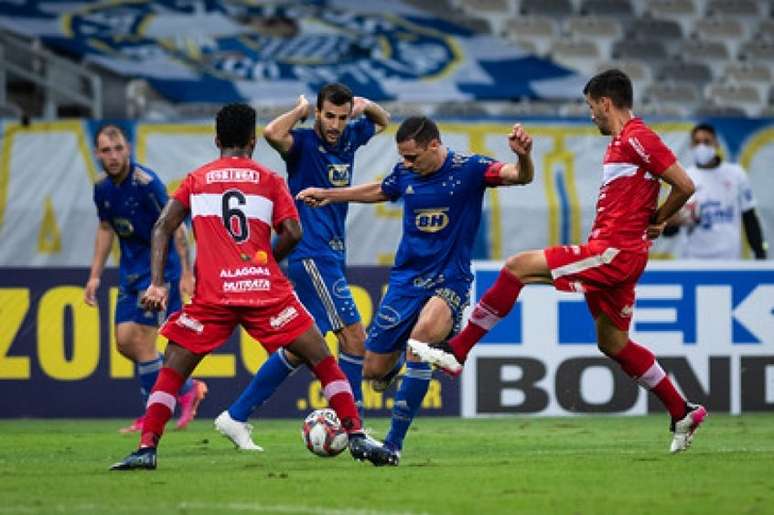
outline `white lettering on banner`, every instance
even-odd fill
[[[270,289],[271,285],[270,281],[267,279],[253,279],[249,280],[229,281],[223,281],[223,289],[224,293],[239,293],[255,291],[266,291]]]
[[[638,285],[630,334],[632,339],[646,346],[656,354],[660,366],[689,399],[707,405],[710,411],[735,414],[774,409],[774,263],[669,261],[649,263]],[[468,359],[462,378],[462,416],[512,413],[554,416],[581,413],[612,413],[637,415],[660,412],[660,404],[597,349],[593,321],[585,308],[583,294],[559,292],[548,286],[529,286],[523,290],[515,310],[491,331],[486,340],[475,347]],[[474,298],[479,297],[499,271],[502,263],[475,263]]]
[[[249,168],[247,169],[229,169],[213,170],[205,174],[207,184],[226,182],[242,182],[259,183],[260,175],[258,171]]]
[[[266,267],[262,267],[250,266],[248,267],[242,267],[234,269],[222,269],[220,273],[220,278],[232,278],[250,276],[255,275],[270,276],[270,270]]]
[[[283,326],[298,316],[298,312],[293,306],[289,306],[281,311],[278,315],[270,318],[270,325],[272,328],[277,329]]]

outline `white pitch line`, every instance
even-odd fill
[[[150,507],[157,511],[178,510],[232,512],[293,514],[306,515],[429,515],[425,512],[401,511],[388,511],[368,509],[340,509],[294,505],[264,505],[257,503],[198,503],[185,502],[173,505],[160,505],[114,506],[87,504],[65,506],[67,505],[14,506],[0,506],[0,513],[63,513],[96,512],[100,513],[115,512],[137,512],[146,511]]]

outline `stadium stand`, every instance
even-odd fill
[[[635,99],[648,103],[643,108],[655,114],[697,114],[767,116],[773,111],[770,92],[774,64],[774,5],[769,1],[739,0],[405,0],[403,4],[464,28],[474,34],[501,37],[518,45],[525,54],[551,60],[584,76],[607,67],[618,66],[632,76],[636,84]],[[94,63],[82,65],[79,58],[58,49],[41,49],[40,40],[17,35],[14,39],[32,49],[48,53],[91,74],[76,79],[73,74],[56,72],[59,64],[46,66],[49,79],[60,88],[87,96],[93,88],[93,76],[102,81],[102,109],[105,116],[153,119],[211,115],[213,107],[198,101],[172,103],[146,79],[127,80]],[[82,102],[73,101],[70,94],[48,94],[44,81],[30,85],[7,68],[16,64],[30,66],[41,59],[18,59],[18,53],[8,47],[8,31],[3,29],[3,47],[10,57],[4,67],[5,87],[0,103],[8,117],[20,112],[38,116],[89,114],[90,108]],[[452,106],[442,99],[430,106],[423,98],[420,106],[431,114],[451,113],[455,116],[474,116],[478,113],[498,114],[505,112],[536,115],[576,113],[577,102],[573,99],[512,97],[497,99],[485,94],[477,106]],[[395,113],[416,111],[419,102],[401,100],[387,104]]]

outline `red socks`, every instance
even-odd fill
[[[650,350],[630,340],[626,346],[612,358],[619,363],[624,371],[642,386],[652,391],[663,403],[674,420],[685,416],[685,399],[675,388],[670,379],[658,363]]]
[[[466,327],[456,336],[448,342],[459,362],[464,362],[470,350],[490,329],[511,311],[523,286],[522,281],[506,268],[503,268],[494,284],[486,291],[475,307]]]
[[[157,380],[148,399],[140,442],[140,447],[156,447],[163,433],[165,425],[172,416],[175,408],[177,394],[186,379],[173,369],[166,367],[161,367]]]
[[[350,384],[332,356],[328,356],[312,369],[315,376],[320,380],[325,396],[331,407],[336,413],[348,434],[362,432],[362,424],[354,400]]]

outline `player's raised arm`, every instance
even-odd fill
[[[107,221],[100,221],[96,234],[94,254],[91,266],[90,275],[84,290],[84,300],[88,305],[93,306],[97,305],[96,296],[96,292],[99,287],[103,270],[113,242],[114,234],[113,229]]]
[[[375,124],[375,133],[380,133],[389,125],[390,119],[389,113],[377,103],[363,97],[354,97],[353,102],[353,107],[351,117],[354,118],[362,114],[363,114]]]
[[[660,177],[672,187],[665,201],[654,213],[651,224],[647,227],[647,235],[649,239],[654,239],[660,236],[668,221],[677,213],[693,194],[695,190],[694,184],[690,177],[682,166],[676,161],[664,171]]]
[[[179,201],[172,198],[165,206],[153,227],[151,245],[151,283],[142,298],[142,303],[147,309],[158,310],[166,309],[167,296],[168,292],[164,286],[164,269],[168,251],[169,240],[188,214],[189,210]]]
[[[381,182],[374,182],[366,184],[342,188],[333,188],[329,189],[321,188],[307,188],[298,193],[296,198],[313,207],[322,207],[331,203],[349,202],[370,203],[384,202],[390,198],[382,191]]]
[[[534,173],[534,165],[531,157],[532,143],[532,138],[523,127],[522,125],[517,123],[513,125],[511,132],[508,137],[508,143],[510,148],[517,156],[517,163],[508,163],[501,167],[499,174],[502,180],[502,185],[526,185],[533,181]]]
[[[281,154],[287,154],[293,146],[293,137],[290,132],[297,122],[307,119],[310,113],[310,104],[304,95],[300,95],[297,104],[294,108],[271,121],[264,129],[263,136],[271,146]]]

